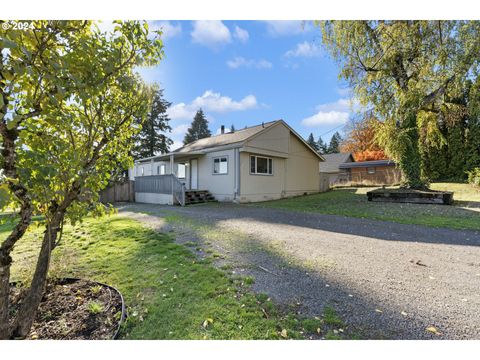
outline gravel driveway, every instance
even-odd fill
[[[250,206],[227,204],[208,204],[183,208],[143,204],[119,205],[120,213],[137,219],[161,231],[174,231],[177,242],[193,245],[200,254],[213,255],[217,260],[217,265],[230,265],[234,272],[255,277],[253,291],[266,293],[280,303],[295,304],[302,313],[311,316],[321,314],[325,305],[332,305],[348,325],[370,338],[414,339],[480,339],[480,233],[476,231],[462,231],[319,214],[308,214]],[[428,327],[437,329],[437,333],[429,332]]]

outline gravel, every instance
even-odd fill
[[[480,233],[476,231],[465,231],[328,215],[305,213],[230,204],[208,204],[181,208],[146,204],[119,205],[120,212],[144,222],[160,231],[174,231],[177,243],[198,243],[197,253],[204,256],[213,251],[220,255],[217,265],[231,264],[235,273],[254,276],[253,290],[267,294],[280,303],[296,305],[301,313],[310,316],[320,315],[326,305],[333,306],[349,326],[368,338],[411,339],[480,339]],[[165,215],[180,214],[176,221],[165,221]]]

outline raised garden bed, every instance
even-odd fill
[[[112,287],[101,283],[78,279],[61,279],[49,283],[30,333],[26,339],[51,339],[74,340],[82,339],[89,340],[100,340],[115,339],[118,335],[122,323],[125,317],[125,307],[123,298],[119,291]],[[16,286],[11,286],[11,302],[13,311],[18,311],[23,295],[21,289]]]
[[[403,189],[390,189],[380,188],[382,189],[377,189],[367,192],[368,201],[381,202],[413,203],[420,204],[438,204],[449,205],[453,204],[453,192],[428,190],[427,191]]]

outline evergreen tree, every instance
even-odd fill
[[[319,150],[318,151],[322,154],[326,154],[328,150],[328,146],[327,145],[323,140],[321,137],[319,137],[317,142],[317,146]]]
[[[230,128],[230,132],[233,132],[231,133],[235,132],[235,128],[233,124],[232,124]]]
[[[471,171],[475,168],[480,167],[480,78],[477,78],[470,88],[468,96],[469,118],[467,121],[466,135],[465,136],[466,142],[465,146],[466,158],[465,171]]]
[[[137,124],[141,126],[141,130],[135,139],[135,146],[132,152],[135,159],[154,156],[159,153],[168,153],[170,145],[174,142],[164,134],[171,131],[167,110],[172,104],[163,98],[163,90],[156,86],[152,88],[152,97],[150,110],[146,118],[137,120]]]
[[[480,118],[473,118],[469,120],[468,125],[466,132],[465,157],[466,157],[465,166],[465,171],[471,171],[476,168],[480,167]]]
[[[314,138],[313,133],[310,133],[309,138],[308,136],[307,142],[314,150],[318,152],[319,150],[318,144],[317,143]]]
[[[463,124],[454,124],[449,130],[447,138],[447,152],[448,166],[446,175],[446,179],[453,181],[460,181],[465,180],[466,176],[465,171],[465,157],[464,134],[464,129]]]
[[[337,153],[339,152],[340,144],[343,140],[341,136],[338,131],[334,133],[330,141],[327,151],[327,153]]]
[[[208,122],[202,109],[199,109],[197,112],[189,129],[188,129],[183,141],[184,145],[188,144],[199,139],[205,138],[211,136],[211,132],[208,128]]]

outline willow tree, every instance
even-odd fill
[[[378,139],[388,155],[396,160],[403,174],[403,186],[411,188],[426,188],[429,180],[421,176],[421,158],[419,150],[420,133],[426,135],[426,142],[439,143],[444,140],[438,130],[438,124],[444,121],[454,121],[464,116],[465,106],[459,98],[467,78],[477,76],[480,58],[480,23],[476,21],[321,21],[316,23],[321,27],[323,42],[331,54],[339,63],[341,67],[340,76],[349,82],[356,96],[364,106],[373,107],[375,115],[382,120]]]
[[[64,21],[42,22],[34,22],[34,29],[29,31],[1,30],[0,94],[1,99],[0,128],[2,143],[1,205],[13,206],[17,213],[17,223],[0,247],[0,338],[25,337],[29,332],[45,290],[51,254],[60,241],[64,221],[77,222],[89,212],[105,212],[98,202],[98,192],[105,186],[115,166],[130,166],[132,161],[129,155],[133,144],[132,138],[139,129],[134,126],[136,118],[145,117],[149,107],[148,91],[134,72],[134,67],[158,63],[162,55],[162,44],[158,38],[149,36],[147,24],[138,22],[117,22],[112,33],[102,33],[92,22]],[[19,309],[14,315],[9,307],[9,285],[12,248],[21,240],[31,223],[32,214],[42,214],[44,230],[32,280]]]

